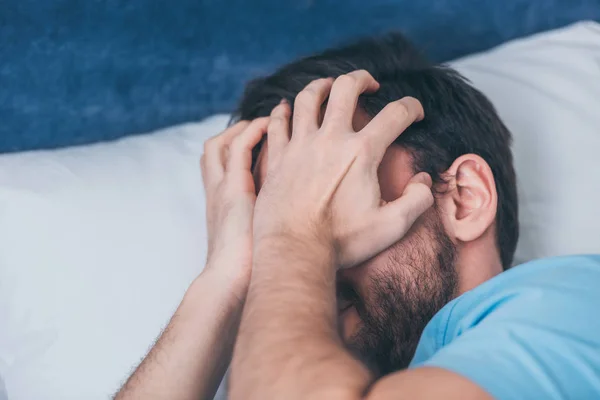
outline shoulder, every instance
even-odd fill
[[[412,366],[425,365],[444,367],[471,377],[498,397],[505,398],[508,383],[525,394],[532,389],[531,396],[549,395],[549,392],[539,392],[543,383],[547,390],[558,390],[560,385],[567,389],[584,391],[591,388],[600,392],[600,384],[596,374],[587,375],[600,368],[600,318],[596,318],[600,304],[600,256],[570,256],[540,260],[517,266],[457,298],[438,313],[426,328],[418,347]],[[495,373],[498,380],[504,375],[505,384],[499,386],[490,376]],[[564,380],[563,376],[569,376],[570,381]],[[593,375],[597,379],[585,380]],[[530,384],[537,381],[538,385]]]
[[[600,255],[581,255],[550,258],[538,260],[514,267],[457,298],[441,310],[432,321],[437,329],[442,329],[437,338],[437,345],[444,346],[467,330],[485,323],[503,321],[505,317],[512,320],[522,317],[537,321],[546,320],[549,325],[563,325],[569,320],[578,318],[583,313],[596,310],[600,301]]]
[[[496,323],[502,321],[505,317],[511,320],[526,318],[537,320],[545,320],[548,325],[564,325],[568,320],[580,318],[584,313],[594,312],[600,306],[600,255],[581,255],[541,259],[514,267],[455,299],[438,312],[426,328],[423,337],[429,341],[428,350],[433,351],[446,345],[466,331],[481,324]],[[575,321],[574,327],[580,324]]]
[[[600,256],[596,255],[558,257],[538,260],[514,267],[456,299],[450,322],[455,324],[454,331],[449,333],[453,336],[459,336],[462,331],[483,323],[488,319],[501,320],[505,314],[512,319],[518,316],[529,316],[537,320],[548,319],[548,323],[563,325],[563,318],[569,319],[574,316],[566,312],[574,308],[580,311],[592,310],[600,299]],[[543,310],[552,311],[550,314]],[[445,340],[452,340],[450,336]]]

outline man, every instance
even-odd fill
[[[290,64],[265,79],[255,81],[249,85],[238,109],[239,119],[249,120],[268,115],[282,96],[292,104],[297,94],[315,79],[346,74],[358,69],[368,70],[380,84],[379,89],[362,97],[353,119],[354,129],[360,130],[389,103],[404,96],[413,96],[421,101],[428,115],[425,120],[408,128],[404,134],[398,136],[384,158],[379,169],[382,197],[387,201],[399,197],[411,176],[420,171],[430,174],[436,183],[436,191],[441,194],[449,188],[444,182],[448,175],[461,175],[459,192],[465,196],[440,198],[434,211],[415,227],[409,236],[362,265],[338,273],[338,294],[345,339],[351,347],[365,362],[385,373],[407,367],[413,355],[421,333],[432,316],[454,297],[510,267],[518,238],[518,208],[516,182],[510,146],[511,136],[488,100],[452,70],[433,66],[400,36],[393,35],[378,39],[370,39]],[[253,150],[258,167],[255,173],[258,188],[264,183],[266,163],[262,162],[266,152],[259,145]],[[461,214],[460,226],[452,226],[441,217],[447,210],[442,201],[451,201]],[[447,229],[459,230],[460,240],[469,245],[460,251],[448,235]],[[476,202],[482,202],[474,215],[466,215],[468,209],[473,209]],[[476,180],[483,170],[488,174]],[[396,224],[393,219],[385,224]]]
[[[287,66],[270,77],[249,86],[240,108],[241,121],[207,143],[202,162],[207,198],[209,253],[207,267],[191,287],[159,341],[116,398],[210,398],[223,374],[237,335],[231,381],[232,399],[297,398],[383,399],[400,398],[591,398],[600,393],[600,321],[589,317],[599,299],[600,261],[592,257],[554,259],[521,266],[491,279],[510,266],[517,239],[516,186],[509,147],[510,137],[487,100],[452,71],[429,65],[399,38],[394,36],[335,50]],[[255,173],[251,174],[252,151],[267,132],[267,146],[254,151]]]

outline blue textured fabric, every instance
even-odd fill
[[[180,0],[174,1],[120,0],[0,0],[0,152],[57,147],[111,139],[205,117],[213,113],[230,111],[248,79],[272,71],[276,66],[295,58],[356,37],[396,30],[402,31],[435,60],[441,61],[488,48],[510,39],[585,19],[600,20],[600,0],[347,0],[343,1],[315,0],[282,1],[278,0]]]
[[[457,298],[439,311],[425,328],[410,367],[426,366],[442,368],[459,374],[473,381],[498,400],[582,399],[600,399],[600,319],[597,314],[600,301],[600,256],[569,256],[538,260],[514,267]]]

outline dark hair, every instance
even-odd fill
[[[380,84],[380,89],[374,94],[359,97],[359,105],[369,116],[375,116],[386,104],[405,96],[412,96],[421,101],[425,111],[425,120],[412,125],[394,143],[410,150],[413,157],[414,171],[427,171],[438,184],[444,180],[443,174],[460,155],[471,153],[479,155],[489,164],[494,176],[498,197],[496,224],[497,244],[504,269],[511,266],[518,238],[518,207],[516,181],[511,150],[511,134],[500,119],[493,106],[483,94],[474,88],[457,72],[446,66],[433,65],[399,34],[390,34],[383,37],[364,39],[348,46],[328,50],[292,63],[283,67],[270,76],[252,81],[247,86],[233,120],[242,119],[248,120],[268,115],[283,97],[292,104],[296,96],[309,82],[322,77],[335,77],[359,69],[368,70]]]

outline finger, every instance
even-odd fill
[[[248,125],[246,129],[239,134],[233,139],[229,148],[229,157],[227,166],[227,170],[236,171],[250,171],[252,160],[252,149],[259,143],[263,136],[267,131],[269,121],[269,117],[262,117],[254,120]]]
[[[289,122],[291,112],[288,102],[282,99],[281,103],[272,110],[267,130],[268,135],[267,144],[268,148],[269,160],[275,160],[289,142],[290,135],[289,134],[290,127]]]
[[[402,196],[380,208],[375,219],[382,223],[376,225],[382,228],[379,233],[379,239],[382,243],[386,243],[386,247],[400,240],[408,231],[418,218],[434,204],[434,197],[431,189],[432,185],[432,180],[428,173],[422,172],[413,177],[408,183],[403,192]]]
[[[352,122],[359,96],[364,92],[373,92],[379,89],[379,83],[374,79],[370,73],[365,70],[357,70],[344,75],[339,76],[333,83],[323,122],[324,127],[328,126],[336,129],[352,127]]]
[[[329,94],[333,83],[333,78],[322,78],[311,82],[297,95],[294,101],[293,127],[294,137],[301,137],[311,132],[316,132],[319,127],[319,119],[322,105]]]
[[[404,237],[419,216],[433,205],[433,196],[431,190],[432,181],[430,176],[424,172],[414,176],[407,185],[402,196],[398,199],[381,207],[372,215],[367,216],[359,235],[351,236],[347,242],[343,244],[344,250],[339,261],[343,268],[351,267],[375,256]]]
[[[405,97],[401,99],[387,104],[382,111],[377,114],[361,132],[371,144],[371,147],[375,150],[374,154],[379,157],[379,161],[387,149],[397,138],[403,132],[413,123],[424,119],[424,111],[420,102],[416,99],[412,97]]]
[[[231,126],[221,133],[205,141],[204,146],[204,169],[207,179],[219,179],[222,177],[225,167],[225,163],[227,155],[227,150],[232,139],[247,128],[250,123],[249,121],[241,121]]]
[[[203,183],[205,190],[207,189],[208,180],[207,179],[206,163],[206,159],[204,154],[203,154],[200,159],[200,164],[201,172]]]

